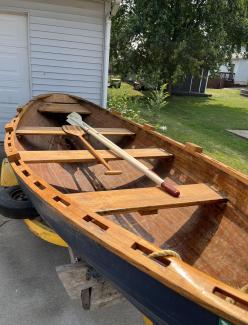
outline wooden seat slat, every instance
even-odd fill
[[[181,194],[179,198],[173,197],[157,187],[128,189],[104,191],[90,192],[67,194],[72,198],[92,209],[96,212],[103,214],[119,213],[137,211],[154,211],[154,209],[174,208],[178,207],[200,205],[221,202],[227,200],[208,186],[202,183],[199,184],[181,185],[177,186],[177,188]]]
[[[95,157],[87,150],[59,150],[57,151],[19,151],[20,157],[23,161],[28,162],[41,162],[45,163],[50,162],[56,162],[60,163],[65,162],[65,163],[76,162],[91,162],[95,161]],[[145,158],[143,159],[164,158],[170,158],[174,156],[159,148],[149,148],[147,149],[126,149],[125,151],[129,154],[135,158],[140,159]],[[96,150],[106,160],[122,160],[118,157],[113,153],[109,150]]]
[[[68,114],[74,112],[76,112],[80,114],[87,115],[91,114],[90,110],[79,104],[71,104],[53,103],[47,103],[38,108],[38,111],[42,113],[53,113]]]
[[[61,127],[22,127],[17,130],[16,129],[16,134],[21,135],[65,135],[65,133]],[[104,135],[110,135],[127,136],[131,136],[136,134],[125,128],[95,128],[97,131]]]

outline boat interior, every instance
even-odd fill
[[[247,252],[248,242],[248,220],[246,215],[231,204],[225,192],[216,190],[212,185],[210,172],[205,168],[203,178],[199,177],[198,165],[194,165],[196,158],[189,153],[180,157],[176,154],[181,150],[172,144],[146,131],[150,128],[148,125],[143,128],[93,104],[75,97],[54,94],[36,99],[20,120],[16,133],[15,141],[22,160],[29,166],[32,171],[58,190],[130,231],[163,249],[175,250],[184,261],[204,272],[236,288],[240,288],[248,283],[248,256]],[[181,195],[177,198],[171,196],[160,189],[149,179],[127,162],[121,159],[91,136],[84,136],[103,158],[110,164],[113,169],[122,171],[120,175],[105,175],[106,168],[98,162],[77,137],[66,133],[62,126],[67,124],[66,117],[70,112],[78,112],[85,122],[122,148],[132,156],[138,159],[161,177],[169,181],[180,190]]]

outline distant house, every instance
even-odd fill
[[[17,106],[25,102],[35,95],[48,92],[64,92],[78,95],[103,106],[106,106],[107,94],[109,51],[111,18],[117,10],[121,0],[0,0],[0,140],[3,140],[3,126],[14,115]]]
[[[232,60],[232,64],[231,69],[224,65],[223,64],[220,68],[220,72],[229,72],[233,73],[233,78],[235,86],[236,85],[240,85],[244,86],[247,85],[248,81],[248,59],[244,58],[244,54],[243,54],[244,51],[243,50],[241,54],[234,54]]]

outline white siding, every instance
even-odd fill
[[[30,12],[30,51],[32,78],[32,84],[33,96],[45,92],[57,91],[58,92],[66,92],[78,95],[100,104],[101,100],[102,83],[103,45],[103,28],[102,19],[96,19],[100,12],[91,13],[94,22],[90,23],[89,15],[86,20],[82,15],[80,21],[73,21],[71,15],[67,17],[63,14],[63,19],[58,17],[54,18],[40,17],[40,12]]]
[[[29,46],[31,83],[32,95],[48,92],[65,92],[78,95],[101,105],[102,97],[103,74],[104,22],[104,1],[64,0],[34,0],[30,1],[16,0],[0,0],[0,8],[28,11],[29,15]]]
[[[4,137],[4,126],[16,113],[16,109],[18,105],[23,104],[28,101],[30,94],[29,84],[28,61],[27,27],[27,17],[24,15],[15,15],[0,13],[0,141],[2,141]]]
[[[234,76],[235,82],[235,84],[238,84],[246,86],[248,83],[248,59],[236,59],[231,61],[235,64],[234,68],[235,78]]]
[[[235,74],[234,79],[234,83],[238,85],[242,85],[246,86],[248,83],[248,59],[243,59],[239,58],[237,59],[232,59],[232,64],[234,64],[234,71],[233,71]],[[223,65],[220,67],[220,71],[223,72],[227,72],[229,71],[227,66]]]

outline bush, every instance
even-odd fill
[[[152,91],[150,96],[148,99],[148,106],[151,112],[154,117],[158,116],[161,110],[166,106],[168,102],[167,99],[169,96],[169,94],[166,89],[167,89],[167,84],[165,84],[160,87],[162,88]]]
[[[108,108],[113,109],[121,113],[126,117],[139,123],[146,123],[146,119],[145,121],[141,116],[140,110],[139,109],[140,103],[138,102],[140,98],[131,98],[125,93],[121,95],[123,96],[109,96],[108,99]]]

